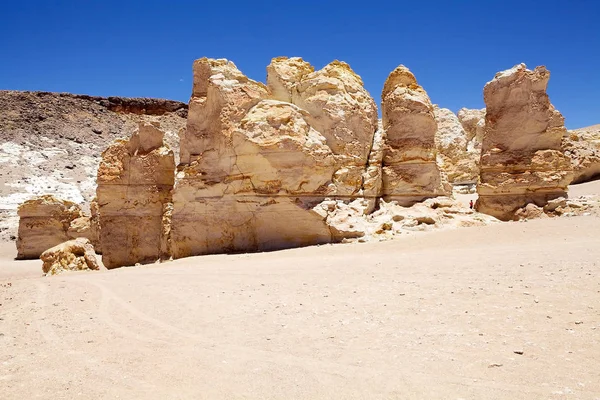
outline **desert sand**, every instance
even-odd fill
[[[193,257],[165,263],[99,272],[73,272],[51,277],[41,277],[41,261],[14,261],[14,242],[0,245],[0,398],[5,399],[389,399],[600,399],[600,218],[590,215],[493,224],[489,226],[419,233],[394,241],[327,245],[265,253]],[[600,192],[600,181],[571,187],[571,196]]]

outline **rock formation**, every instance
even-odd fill
[[[552,106],[546,93],[546,89],[550,74],[545,67],[538,67],[532,71],[527,69],[523,63],[498,74],[484,86],[484,98],[486,105],[485,133],[483,139],[482,147],[480,183],[478,187],[479,198],[476,205],[477,210],[504,220],[513,219],[515,211],[529,203],[542,207],[550,200],[562,196],[566,196],[567,185],[571,182],[572,174],[569,159],[562,153],[561,140],[566,131],[562,115]]]
[[[563,147],[565,150],[565,155],[570,159],[574,174],[571,184],[581,183],[600,178],[600,128],[595,129],[591,128],[584,128],[567,132],[563,138]]]
[[[100,240],[100,236],[101,229],[99,217],[99,206],[96,198],[94,197],[90,203],[90,214],[91,214],[89,222],[90,224],[90,240],[95,249],[96,253],[100,254],[102,253]]]
[[[103,257],[103,261],[107,268],[153,262],[161,258],[161,251],[167,238],[163,236],[164,230],[162,224],[165,209],[171,201],[171,192],[174,182],[174,158],[173,151],[163,143],[163,132],[155,125],[148,123],[140,123],[137,131],[128,140],[118,139],[102,153],[102,159],[98,171],[97,201],[100,224],[100,241]]]
[[[76,234],[78,222],[83,216],[80,207],[72,202],[56,198],[50,195],[45,195],[24,202],[18,209],[19,221],[18,235],[16,244],[17,248],[17,259],[25,259],[38,258],[42,252],[73,237],[69,234]]]
[[[348,200],[365,196],[374,199],[378,194],[378,156],[370,150],[381,146],[374,142],[377,127],[377,106],[364,88],[361,79],[344,63],[335,61],[318,71],[300,58],[275,58],[268,68],[267,86],[246,77],[228,60],[203,58],[194,62],[194,85],[189,107],[188,125],[180,140],[181,160],[174,189],[171,234],[171,250],[175,258],[192,255],[225,252],[267,250],[330,242],[337,239],[321,210],[314,208],[327,197]]]
[[[362,180],[374,140],[374,133],[377,128],[377,110],[375,102],[364,88],[361,78],[344,62],[334,61],[318,71],[300,58],[287,58],[282,57],[273,59],[267,70],[268,72],[267,83],[272,98],[290,102],[307,112],[307,122],[326,139],[326,145],[330,148],[335,160],[335,173],[331,186],[327,189],[328,193],[337,196],[356,196],[362,188]]]
[[[461,108],[457,114],[458,119],[462,126],[467,136],[468,148],[480,151],[485,128],[485,119],[486,109],[473,109]]]
[[[16,239],[19,220],[16,207],[32,197],[50,193],[59,198],[68,200],[81,205],[84,212],[95,194],[97,173],[102,151],[115,139],[129,136],[141,121],[160,122],[165,134],[165,142],[171,146],[175,153],[177,163],[178,145],[178,131],[185,125],[187,116],[187,104],[179,102],[159,99],[111,97],[107,98],[61,93],[10,91],[0,91],[0,242]]]
[[[95,237],[92,228],[91,222],[91,218],[83,215],[77,218],[72,221],[67,232],[67,236],[71,239],[78,238],[85,238],[89,240],[92,244],[97,241],[97,237]]]
[[[65,271],[90,270],[97,270],[101,269],[101,265],[97,262],[94,248],[89,240],[85,238],[78,238],[57,245],[43,252],[39,257],[43,262],[43,272],[47,275],[55,275]]]
[[[426,92],[417,82],[413,74],[405,67],[401,65],[390,74],[385,83],[382,94],[382,112],[385,143],[383,154],[383,180],[382,195],[387,200],[394,200],[403,205],[409,205],[428,198],[446,194],[450,189],[443,184],[436,161],[435,148],[435,136],[437,129],[433,106]]]
[[[475,148],[473,137],[470,138],[457,117],[451,110],[434,106],[434,112],[437,123],[437,131],[435,137],[435,143],[437,151],[437,163],[440,169],[446,176],[448,182],[454,185],[476,184],[479,176],[479,169],[480,149]]]

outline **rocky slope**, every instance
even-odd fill
[[[114,139],[129,136],[140,121],[159,122],[165,133],[165,141],[174,149],[178,149],[178,131],[185,126],[187,115],[187,104],[175,101],[143,98],[97,97],[59,93],[6,91],[0,91],[0,240],[8,240],[15,237],[18,220],[16,209],[19,204],[34,196],[51,193],[58,197],[80,203],[88,203],[95,193],[95,180],[101,153]]]
[[[565,153],[571,160],[574,174],[573,183],[581,183],[596,179],[600,179],[600,125],[595,125],[570,131],[563,138],[562,144],[565,149]]]

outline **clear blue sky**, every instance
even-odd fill
[[[187,101],[191,92],[191,67],[193,60],[203,56],[232,59],[246,75],[265,82],[267,65],[274,56],[301,56],[318,68],[335,59],[346,61],[362,77],[369,92],[379,102],[382,86],[389,72],[401,63],[408,66],[428,92],[433,102],[456,111],[462,107],[483,108],[482,87],[499,71],[524,61],[530,68],[545,64],[551,72],[549,91],[551,100],[567,119],[567,127],[574,128],[600,123],[600,2],[591,0],[573,1],[485,1],[311,1],[212,1],[2,0],[0,6],[0,89],[57,91],[101,95],[158,97]]]

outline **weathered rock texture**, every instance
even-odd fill
[[[434,112],[438,127],[435,138],[435,143],[437,151],[437,162],[440,169],[446,176],[447,180],[450,184],[459,185],[472,184],[477,183],[479,176],[479,170],[480,148],[475,147],[475,142],[465,130],[457,117],[451,110],[434,106]]]
[[[97,200],[100,225],[100,242],[104,263],[107,268],[153,262],[161,258],[161,250],[166,239],[163,235],[164,230],[162,225],[165,208],[171,201],[171,190],[173,186],[175,169],[173,151],[163,143],[163,132],[155,125],[148,123],[140,123],[137,131],[127,140],[121,139],[116,141],[103,152],[98,174]]]
[[[458,119],[462,126],[467,136],[468,148],[480,151],[485,128],[485,119],[486,109],[473,109],[461,108],[457,114]]]
[[[92,243],[97,243],[97,236],[95,236],[92,227],[92,222],[90,217],[82,215],[82,216],[77,218],[72,221],[67,232],[67,236],[71,239],[78,238],[87,238]]]
[[[17,259],[24,259],[38,258],[42,252],[56,245],[66,241],[78,234],[77,230],[79,229],[83,215],[79,206],[72,202],[56,198],[50,195],[45,195],[24,202],[18,209],[19,221],[18,235],[16,244],[17,248]]]
[[[181,160],[173,195],[173,207],[170,244],[174,258],[210,253],[277,249],[335,241],[338,233],[333,232],[325,216],[313,208],[327,197],[351,200],[358,197],[374,199],[379,195],[380,179],[378,151],[382,135],[377,135],[377,112],[375,103],[366,91],[360,78],[344,63],[335,61],[318,71],[300,58],[275,58],[268,68],[267,86],[245,77],[231,61],[202,58],[194,62],[194,85],[189,107],[188,125],[180,140]]]
[[[90,213],[91,215],[89,220],[90,226],[90,239],[97,253],[100,254],[102,253],[100,240],[101,234],[100,236],[101,229],[99,217],[99,206],[96,198],[94,197],[90,203]]]
[[[160,122],[165,134],[165,141],[174,149],[177,163],[178,131],[185,126],[187,114],[187,104],[168,100],[140,98],[98,97],[60,93],[9,91],[0,91],[0,241],[16,240],[18,224],[17,206],[32,197],[50,193],[56,196],[80,204],[84,212],[96,190],[96,177],[102,151],[114,140],[121,137],[128,137],[140,121]]]
[[[450,189],[443,184],[436,161],[435,138],[437,127],[433,106],[426,92],[417,82],[413,74],[405,67],[401,65],[390,74],[385,83],[382,94],[382,114],[385,144],[383,154],[383,181],[382,194],[386,200],[394,200],[403,205],[413,204],[424,199],[446,194]]]
[[[570,159],[574,174],[572,182],[574,184],[581,183],[596,179],[600,179],[600,125],[594,127],[584,128],[567,132],[563,138],[563,147],[565,150],[565,154]]]
[[[563,153],[561,141],[566,131],[563,117],[550,103],[546,90],[550,74],[545,67],[538,67],[532,71],[527,69],[523,63],[508,70],[498,73],[493,80],[487,83],[484,88],[484,98],[486,106],[485,132],[482,147],[480,183],[478,187],[479,198],[476,205],[477,210],[504,220],[513,219],[515,211],[529,203],[542,207],[550,200],[562,196],[566,196],[567,186],[572,180],[570,161]]]
[[[85,238],[78,238],[57,245],[43,252],[39,257],[43,262],[42,268],[45,275],[55,275],[65,271],[92,270],[97,270],[102,269],[96,258],[94,248],[89,240]]]

